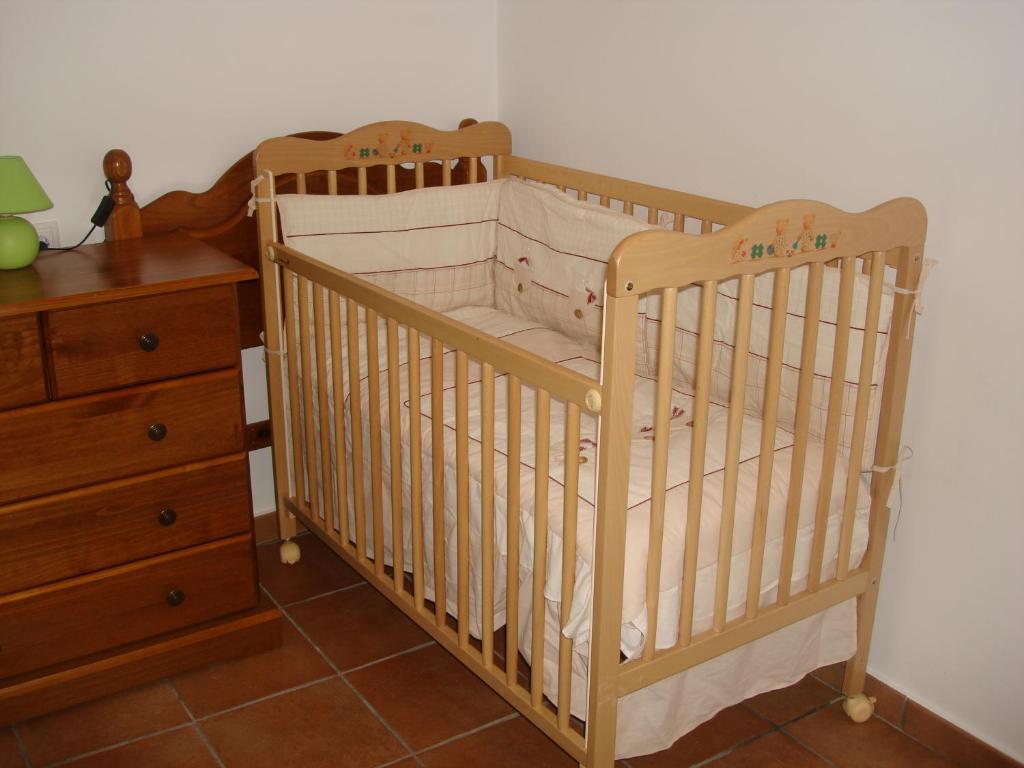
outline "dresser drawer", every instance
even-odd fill
[[[230,284],[85,307],[49,312],[46,321],[52,363],[54,396],[66,397],[227,367],[235,364],[239,347],[235,288]]]
[[[0,320],[0,359],[2,366],[0,377],[0,410],[43,401],[47,398],[38,319],[35,314]]]
[[[38,669],[254,606],[258,600],[251,535],[243,535],[0,598],[0,678]]]
[[[238,370],[228,370],[0,413],[0,504],[236,452],[243,450],[242,408]]]
[[[244,454],[237,455],[103,484],[0,508],[0,594],[5,594],[250,531],[251,519],[248,461]]]

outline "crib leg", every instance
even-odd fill
[[[280,546],[280,558],[282,563],[289,565],[297,563],[301,557],[301,551],[297,542],[293,540],[284,540]]]
[[[877,603],[878,589],[878,576],[876,576],[865,593],[858,597],[857,614],[858,625],[857,632],[857,652],[846,664],[843,686],[843,692],[846,698],[843,703],[843,709],[853,721],[859,723],[867,721],[874,712],[875,698],[866,696],[863,691],[866,677],[866,668]]]

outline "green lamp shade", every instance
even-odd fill
[[[9,214],[33,212],[51,208],[53,204],[23,159],[18,156],[0,156],[0,214]]]

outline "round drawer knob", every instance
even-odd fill
[[[157,422],[150,425],[147,432],[149,439],[155,442],[163,440],[167,433],[167,427],[162,423]]]
[[[172,607],[178,607],[185,601],[185,593],[182,591],[177,589],[173,589],[166,595],[166,602]]]
[[[139,347],[143,350],[149,352],[156,350],[159,344],[159,338],[157,334],[150,332],[148,332],[141,335],[138,340]]]
[[[176,511],[172,508],[168,507],[161,510],[158,515],[158,521],[162,526],[169,527],[175,523],[177,516]]]

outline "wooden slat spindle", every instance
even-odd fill
[[[853,429],[837,559],[837,580],[844,580],[849,576],[854,522],[860,483],[860,475],[868,417],[868,407],[871,393],[886,255],[884,252],[874,252],[865,265],[870,275],[869,291],[865,315],[864,328]]]
[[[303,413],[306,480],[309,493],[309,505],[310,515],[315,525],[323,527],[320,517],[319,493],[317,481],[317,451],[315,437],[315,421],[313,413],[313,396],[309,306],[311,281],[299,275],[298,282],[299,306],[299,331],[302,385],[302,407]]]
[[[414,600],[417,611],[422,611],[424,606],[424,550],[423,535],[422,478],[421,393],[421,382],[420,343],[419,332],[410,326],[407,330],[407,363],[408,393],[410,408],[409,444],[410,448],[410,514],[412,531],[413,581]]]
[[[685,228],[685,215],[677,212],[673,216],[673,231],[679,232],[683,232]]]
[[[477,183],[478,177],[479,157],[467,157],[469,168],[469,183]]]
[[[441,342],[434,337],[431,341],[431,404],[432,486],[433,548],[435,595],[435,619],[438,627],[445,627],[446,610],[445,529],[445,503],[444,494],[445,472],[444,445],[444,350]]]
[[[577,199],[580,201],[588,201],[589,195],[587,191],[583,189],[577,189]]]
[[[790,280],[789,269],[783,268],[774,272],[772,308],[762,421],[762,430],[758,463],[758,474],[746,601],[746,616],[753,619],[759,611],[760,596],[775,449],[775,442],[778,413]]]
[[[550,450],[550,393],[538,387],[536,397],[534,496],[534,538],[532,598],[531,691],[531,702],[535,708],[540,707],[543,695],[543,670],[545,618],[546,614],[544,592],[547,557],[549,456]]]
[[[712,357],[714,342],[715,313],[718,282],[713,280],[704,282],[701,291],[701,302],[694,399],[694,411],[688,484],[688,498],[684,552],[682,595],[679,632],[679,645],[684,646],[689,645],[692,639],[698,548],[707,437]]]
[[[701,234],[710,234],[713,230],[713,222],[709,219],[701,219]]]
[[[352,479],[354,522],[358,560],[362,563],[367,563],[366,538],[366,524],[364,484],[363,431],[361,395],[361,355],[359,339],[358,311],[356,302],[351,299],[346,299],[346,312],[348,339],[349,393],[350,424],[352,444]]]
[[[297,367],[299,357],[298,342],[296,337],[297,327],[295,312],[297,305],[295,286],[297,276],[282,269],[282,280],[284,284],[287,356],[288,382],[288,400],[290,415],[290,422],[295,502],[302,507],[305,502],[305,481],[302,462],[301,414]]]
[[[805,302],[804,322],[796,411],[794,422],[795,439],[791,457],[791,470],[784,528],[777,604],[788,604],[790,595],[805,469],[812,393],[820,313],[822,284],[824,265],[820,262],[812,262],[808,267],[807,291]]]
[[[307,189],[306,182],[306,174],[301,172],[296,174],[296,188],[298,194],[306,194]]]
[[[623,213],[630,216],[634,215],[634,202],[629,200],[623,200]]]
[[[338,542],[347,550],[351,547],[348,513],[347,462],[343,356],[341,339],[342,335],[340,316],[340,295],[333,291],[328,292],[332,363],[332,382],[335,440],[336,473],[339,526]]]
[[[610,208],[610,200],[609,196],[605,195],[601,195],[599,198],[599,204],[603,207]]]
[[[819,487],[808,577],[808,590],[816,591],[821,583],[825,544],[838,450],[841,414],[843,404],[848,356],[853,290],[856,277],[856,257],[850,256],[841,258],[841,273],[829,396]]]
[[[396,166],[392,164],[388,164],[386,167],[386,183],[387,193],[392,194],[397,191],[396,174]]]
[[[415,165],[415,187],[419,189],[423,188],[425,184],[424,163],[418,161]]]
[[[329,170],[326,172],[327,176],[328,195],[338,195],[337,178],[337,170]]]
[[[452,174],[451,162],[448,158],[441,161],[442,171],[442,186],[451,186]]]
[[[331,539],[335,536],[334,521],[334,496],[332,464],[331,460],[329,420],[329,388],[326,361],[326,333],[324,305],[323,307],[325,289],[313,283],[314,340],[315,344],[317,382],[316,386],[319,412],[319,417],[317,426],[320,439],[320,480],[322,488],[324,525],[325,532]]]
[[[648,634],[643,650],[643,660],[649,660],[654,657],[660,592],[664,530],[664,518],[666,498],[669,437],[669,422],[671,417],[674,356],[676,307],[678,290],[673,287],[661,291],[661,305],[662,319],[658,350],[653,455],[651,474],[648,558],[646,576],[646,601],[648,621]]]
[[[383,578],[385,573],[383,534],[383,500],[380,382],[378,313],[366,306],[366,325],[368,413],[370,452],[371,504],[372,503],[374,568],[377,576]]]
[[[521,412],[521,384],[518,377],[509,375],[507,379],[507,511],[507,528],[506,641],[506,684],[511,687],[516,686],[518,663],[520,544]]]
[[[494,618],[494,523],[495,519],[494,502],[494,434],[495,430],[494,379],[494,369],[489,363],[482,363],[481,368],[481,487],[481,560],[482,576],[481,593],[482,655],[485,668],[490,669],[493,665]]]
[[[560,607],[560,629],[564,629],[569,620],[575,584],[575,569],[576,565],[579,469],[578,453],[580,442],[580,407],[574,403],[566,403],[564,474],[561,592]],[[559,632],[558,643],[558,674],[557,711],[558,725],[561,730],[567,731],[570,725],[571,703],[572,639]]]
[[[737,311],[735,341],[731,372],[731,382],[723,486],[723,497],[717,565],[714,616],[714,632],[724,631],[727,620],[728,598],[730,581],[739,470],[739,459],[742,437],[753,293],[754,275],[743,275],[740,279],[740,287]]]
[[[357,191],[359,195],[366,195],[368,192],[368,176],[366,167],[359,167],[357,170]]]
[[[649,224],[656,225],[659,223],[659,209],[651,205],[648,209],[648,215],[647,219]]]
[[[389,435],[390,450],[392,550],[393,580],[395,591],[401,594],[404,588],[404,533],[402,499],[402,454],[401,421],[400,366],[398,323],[392,318],[388,318],[386,322]]]
[[[457,537],[457,591],[458,631],[459,645],[464,648],[468,647],[470,618],[469,613],[469,502],[468,419],[468,361],[466,353],[457,349],[456,354],[455,389],[456,397],[456,485]]]

